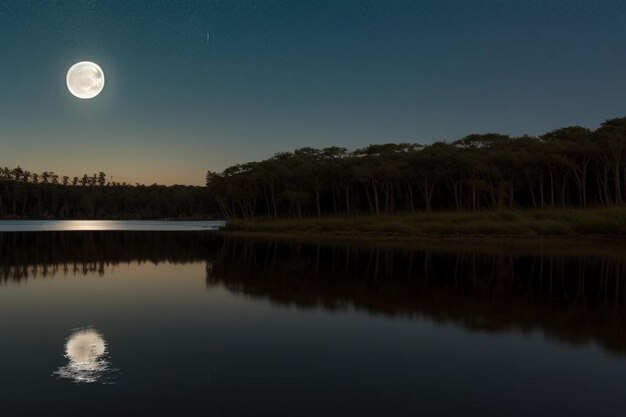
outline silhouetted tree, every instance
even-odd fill
[[[280,153],[267,160],[230,167],[221,173],[209,172],[207,176],[207,188],[226,218],[289,217],[368,213],[380,214],[398,211],[431,210],[476,210],[486,208],[568,206],[584,208],[590,205],[606,205],[620,203],[624,200],[626,167],[626,118],[606,120],[595,132],[579,126],[561,128],[537,137],[526,136],[514,138],[494,133],[469,135],[451,143],[443,141],[424,146],[406,143],[393,143],[372,145],[350,152],[343,148],[333,147],[321,149],[305,148]]]
[[[40,174],[28,172],[18,167],[13,169],[0,168],[0,218],[77,219],[184,219],[203,219],[217,217],[220,211],[212,198],[208,197],[206,187],[177,185],[171,186],[152,185],[148,186],[132,186],[116,183],[107,185],[105,172],[75,178],[70,183],[70,177],[64,175],[59,182],[59,176],[53,172],[47,171]]]

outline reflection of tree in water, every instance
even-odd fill
[[[57,274],[72,275],[104,274],[107,267],[123,264],[150,262],[156,264],[161,262],[184,263],[204,261],[210,253],[215,251],[218,246],[216,238],[208,232],[119,232],[107,231],[105,232],[54,232],[32,233],[0,233],[0,281],[18,281],[29,278],[51,277]]]
[[[233,292],[269,299],[278,304],[309,308],[339,309],[356,308],[375,314],[421,316],[440,322],[454,322],[469,330],[484,331],[516,330],[524,332],[539,329],[551,337],[577,344],[595,341],[614,351],[626,351],[626,252],[611,247],[545,248],[506,248],[501,245],[487,249],[482,245],[450,247],[431,244],[392,247],[382,244],[312,243],[224,238],[205,232],[47,232],[43,233],[0,233],[0,282],[52,276],[56,274],[103,275],[109,267],[121,264],[207,262],[207,286],[222,285]]]
[[[452,321],[472,330],[488,331],[519,330],[523,332],[540,329],[550,336],[575,344],[597,341],[613,352],[626,350],[625,314],[626,310],[626,258],[605,255],[601,252],[585,255],[554,251],[548,255],[529,252],[491,251],[486,253],[471,248],[455,252],[385,248],[375,246],[323,245],[272,242],[228,241],[207,273],[208,286],[222,284],[232,291],[255,297],[269,298],[277,304],[334,309],[350,307],[390,315],[424,315],[434,320],[443,322]]]

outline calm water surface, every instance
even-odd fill
[[[224,221],[152,221],[112,220],[21,220],[17,221],[0,221],[0,232],[32,232],[55,231],[168,231],[181,231],[216,230],[224,225]]]
[[[613,244],[596,250],[591,244],[561,249],[530,244],[524,247],[428,244],[401,247],[387,245],[226,239],[207,232],[49,231],[0,234],[0,409],[3,416],[134,416],[344,415],[583,416],[617,416],[626,414],[626,254]]]

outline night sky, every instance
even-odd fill
[[[455,140],[469,133],[494,131],[514,135],[537,134],[574,123],[594,128],[607,118],[626,115],[626,1],[395,1],[391,0],[267,1],[127,1],[105,0],[65,1],[0,0],[0,165],[73,176],[102,170],[113,176],[115,181],[202,184],[207,169],[218,171],[232,164],[266,158],[275,153],[305,146],[320,147],[339,145],[352,149],[383,141],[429,143],[441,139]],[[80,100],[69,94],[64,79],[69,66],[81,60],[95,61],[103,68],[107,80],[103,93],[91,100]]]

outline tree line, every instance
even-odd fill
[[[373,214],[437,210],[471,211],[488,208],[511,207],[527,208],[604,206],[623,203],[626,177],[626,117],[608,120],[595,130],[579,126],[561,128],[539,136],[512,137],[494,133],[469,135],[453,142],[439,141],[429,145],[409,143],[393,143],[374,145],[352,151],[342,147],[328,147],[323,149],[303,148],[291,152],[279,153],[266,160],[235,165],[219,173],[208,171],[206,178],[207,189],[227,219],[241,218],[245,219],[337,215]]]
[[[60,176],[53,172],[34,173],[18,167],[12,168],[0,168],[0,218],[9,219],[193,219],[205,219],[219,216],[219,210],[211,198],[207,197],[206,187],[178,185],[173,186],[132,184],[109,181],[105,172],[77,177]]]

